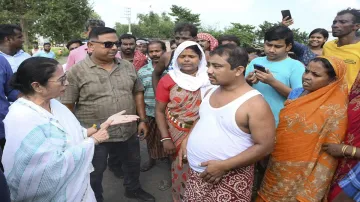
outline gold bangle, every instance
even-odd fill
[[[357,148],[353,146],[353,148],[352,152],[351,157],[354,157],[356,153],[357,149]]]
[[[95,123],[94,125],[93,123],[92,128],[97,129],[97,125]]]
[[[348,147],[348,145],[344,145],[342,149],[342,153],[344,157],[346,157],[345,152]]]

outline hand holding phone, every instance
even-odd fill
[[[291,15],[290,10],[283,10],[281,11],[283,19],[287,17],[288,17],[287,20],[291,20],[292,19]]]
[[[254,69],[258,70],[262,72],[267,73],[266,68],[263,66],[256,64],[254,64]]]

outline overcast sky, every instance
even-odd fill
[[[290,10],[295,23],[292,27],[299,28],[303,31],[311,32],[314,28],[324,28],[329,30],[332,22],[337,12],[348,7],[356,8],[360,8],[360,0],[221,0],[219,1],[201,0],[130,0],[126,1],[122,0],[89,0],[93,2],[93,8],[102,18],[108,27],[113,27],[116,22],[127,23],[124,14],[125,7],[131,7],[131,22],[137,22],[136,14],[141,13],[147,13],[151,11],[158,13],[164,12],[169,12],[172,4],[185,7],[190,9],[195,13],[200,14],[200,17],[202,25],[216,27],[220,29],[224,27],[229,26],[231,22],[236,22],[244,24],[249,24],[257,26],[266,20],[270,22],[276,22],[281,20],[281,10]]]

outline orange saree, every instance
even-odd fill
[[[326,57],[333,66],[337,76],[337,80],[329,85],[318,90],[293,100],[286,100],[284,109],[282,109],[279,116],[280,120],[276,133],[276,142],[274,150],[272,154],[260,189],[258,195],[257,201],[276,202],[282,201],[287,202],[294,202],[298,201],[305,202],[312,202],[321,201],[326,195],[328,190],[337,165],[337,160],[321,150],[322,143],[340,143],[344,138],[346,132],[347,122],[347,106],[348,92],[345,79],[346,67],[343,61],[333,57]]]

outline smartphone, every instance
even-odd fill
[[[281,11],[283,19],[288,16],[290,18],[286,19],[288,20],[292,19],[291,15],[290,10],[283,10]]]
[[[265,67],[260,65],[254,64],[254,69],[261,71],[265,73],[266,73],[266,68]]]

